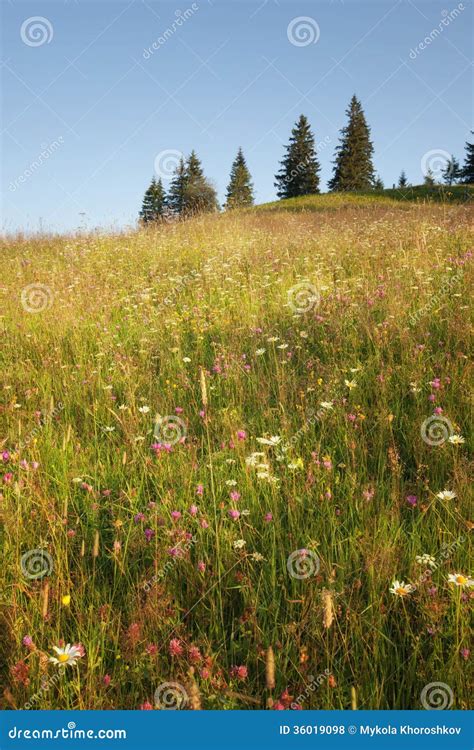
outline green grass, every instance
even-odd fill
[[[265,707],[298,699],[303,708],[350,708],[354,689],[359,709],[420,708],[422,688],[433,682],[447,683],[456,708],[467,708],[469,679],[468,630],[471,589],[448,584],[448,574],[468,574],[470,401],[468,308],[472,239],[470,206],[409,204],[360,196],[323,196],[301,200],[301,207],[319,204],[319,213],[286,211],[290,200],[273,208],[211,216],[128,235],[27,238],[2,241],[3,281],[0,421],[4,461],[0,506],[1,582],[0,617],[0,676],[3,708],[21,708],[33,698],[34,708],[133,709],[153,700],[155,690],[165,682],[178,682],[195,706],[226,709]],[[427,445],[419,432],[436,407],[442,407],[451,434],[462,434],[466,443]],[[152,449],[156,416],[177,415],[184,440],[159,451]],[[62,672],[47,659],[60,641],[84,645],[85,655]],[[50,575],[34,580],[22,571],[21,556],[39,548],[51,557]],[[417,585],[404,599],[389,591],[394,578]],[[272,647],[275,661],[275,688],[266,685],[265,668]],[[437,560],[429,578],[415,558],[426,552]],[[170,640],[179,639],[182,654],[170,655]],[[257,441],[279,435],[280,448]],[[260,470],[245,459],[262,452]],[[436,497],[445,488],[457,494],[453,500]],[[45,284],[35,301],[28,286]],[[416,495],[415,508],[405,498]]]
[[[474,198],[474,185],[457,185],[449,186],[439,185],[432,187],[421,185],[402,188],[386,189],[379,191],[348,193],[327,193],[283,200],[259,205],[256,210],[263,211],[274,210],[278,212],[282,210],[303,211],[325,211],[332,210],[339,211],[343,208],[365,208],[369,205],[385,205],[389,207],[405,202],[463,204],[469,203]]]

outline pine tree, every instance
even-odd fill
[[[375,190],[381,191],[384,190],[384,184],[382,180],[378,174],[375,180],[373,185],[374,189]]]
[[[432,187],[435,186],[435,180],[434,175],[431,169],[432,168],[428,168],[427,172],[424,178],[424,185],[428,187]]]
[[[196,180],[204,177],[201,163],[195,151],[193,149],[186,162],[186,176],[188,181]]]
[[[193,149],[186,162],[184,176],[184,187],[182,213],[189,216],[198,213],[215,211],[219,209],[217,198],[217,194],[214,188],[204,175],[201,163]]]
[[[402,169],[398,182],[398,188],[403,188],[407,187],[408,183],[405,171],[403,170]]]
[[[319,175],[320,167],[316,153],[314,137],[311,131],[309,123],[305,116],[301,115],[291,133],[289,143],[286,147],[286,153],[281,163],[281,169],[275,177],[276,181],[277,194],[279,198],[288,198],[319,193]]]
[[[139,215],[142,222],[146,224],[147,223],[157,221],[162,218],[165,212],[166,204],[166,198],[161,179],[157,182],[154,177],[146,191],[143,199],[142,208]]]
[[[474,184],[474,143],[466,142],[465,147],[466,154],[465,157],[465,161],[462,170],[462,180],[464,184]],[[474,130],[470,132],[474,135]]]
[[[349,119],[348,124],[341,131],[340,145],[336,149],[334,172],[333,176],[328,185],[330,190],[337,191],[351,191],[372,189],[374,182],[374,170],[372,161],[373,147],[370,137],[370,129],[367,124],[361,104],[354,94],[346,113]]]
[[[229,184],[227,188],[226,201],[225,207],[229,209],[239,207],[252,206],[254,202],[253,187],[250,174],[241,148],[239,148],[237,155],[232,165]]]
[[[456,182],[462,177],[462,171],[460,167],[459,161],[452,155],[451,158],[447,161],[446,166],[442,173],[443,179],[446,185],[451,185]]]
[[[181,215],[184,208],[184,197],[187,178],[185,162],[183,158],[181,158],[175,170],[170,186],[168,194],[167,204],[169,208],[174,214]]]

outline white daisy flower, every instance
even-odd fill
[[[454,500],[456,497],[456,493],[453,492],[448,490],[444,490],[437,493],[436,497],[442,500]]]
[[[261,349],[257,349],[255,353],[256,353],[257,356],[262,356],[265,352],[266,350],[263,348],[259,348]]]
[[[138,411],[143,414],[146,414],[150,412],[150,407],[146,405],[145,405],[138,408]]]
[[[75,666],[77,659],[82,657],[83,654],[81,648],[68,643],[65,647],[60,647],[54,646],[53,649],[56,652],[57,656],[49,657],[49,661],[60,666]]]
[[[465,440],[462,435],[458,434],[452,434],[448,439],[450,443],[456,445],[460,445],[465,443]]]
[[[460,573],[453,574],[448,574],[448,582],[460,587],[464,587],[465,586],[470,587],[474,586],[474,579],[470,577]]]
[[[269,438],[256,438],[257,442],[261,444],[270,446],[272,447],[278,445],[281,441],[281,437],[279,436],[272,436]]]
[[[413,585],[408,584],[403,581],[394,580],[391,585],[390,592],[397,596],[402,597],[407,596],[415,590]]]

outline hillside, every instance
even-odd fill
[[[160,707],[160,689],[172,682],[172,698],[182,707],[223,708],[351,708],[420,708],[424,687],[440,680],[451,690],[453,708],[466,708],[468,696],[469,549],[470,511],[469,333],[467,325],[473,242],[471,206],[394,201],[388,190],[383,196],[318,196],[118,235],[2,239],[2,326],[0,429],[4,473],[0,499],[0,627],[4,635],[0,661],[3,707],[23,708],[35,693],[34,708],[128,709]],[[78,659],[48,691],[40,687],[54,672],[48,659],[60,643],[78,644]]]

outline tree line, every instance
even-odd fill
[[[175,170],[167,194],[163,186],[162,180],[153,178],[144,196],[140,217],[143,224],[173,217],[185,217],[199,213],[219,210],[217,193],[211,182],[205,177],[201,163],[194,150],[186,159],[181,158]],[[340,131],[340,139],[335,151],[333,175],[328,184],[329,190],[334,192],[380,190],[384,188],[382,180],[376,175],[373,164],[373,147],[370,132],[361,103],[354,94],[346,111],[347,123]],[[314,136],[306,116],[302,114],[293,128],[274,183],[279,198],[283,199],[320,193],[320,168]],[[242,149],[240,147],[232,164],[224,209],[248,207],[254,205],[254,192],[252,180]],[[452,155],[442,173],[443,180],[448,186],[459,182],[465,184],[474,183],[474,144],[467,142],[465,160],[462,167],[457,159]],[[436,185],[436,179],[429,168],[424,181],[427,186]],[[398,188],[409,187],[406,175],[402,170],[398,182]]]

